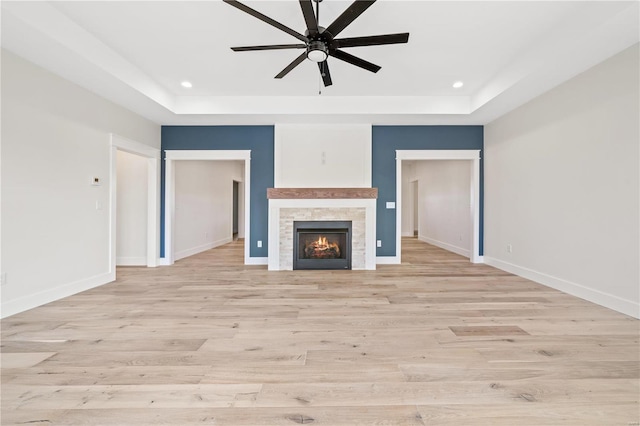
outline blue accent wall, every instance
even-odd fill
[[[483,126],[372,126],[372,186],[378,188],[376,238],[383,241],[383,246],[377,249],[377,256],[396,256],[396,209],[386,209],[386,202],[391,201],[396,202],[396,150],[481,150],[480,171],[480,241],[479,254],[483,255],[483,199],[484,195],[483,182]]]
[[[160,237],[161,251],[160,256],[164,258],[164,251],[165,231],[164,226],[165,198],[165,150],[251,150],[250,204],[250,211],[251,223],[247,225],[250,230],[250,257],[267,257],[268,251],[268,202],[266,194],[266,189],[274,186],[274,126],[162,126],[161,135],[162,162],[161,167],[161,233]],[[263,243],[262,247],[258,248],[256,243],[260,239]]]

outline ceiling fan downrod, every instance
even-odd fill
[[[319,5],[322,0],[313,0],[316,4],[316,23],[319,28]]]

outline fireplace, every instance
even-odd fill
[[[293,221],[293,269],[351,269],[351,254],[352,244],[351,239],[352,221]]]
[[[299,257],[294,249],[294,242],[297,238],[294,231],[294,221],[349,221],[352,225],[350,235],[351,242],[348,246],[350,251],[350,264],[345,265],[352,270],[376,270],[376,226],[377,188],[267,188],[267,196],[269,203],[269,230],[268,271],[294,270],[293,259]]]

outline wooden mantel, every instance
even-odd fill
[[[267,198],[270,199],[377,199],[378,192],[378,188],[267,188]]]

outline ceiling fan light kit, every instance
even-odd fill
[[[307,47],[307,58],[312,61],[317,63],[323,62],[327,59],[328,55],[328,51],[327,47],[325,43],[321,41],[310,41]]]
[[[332,85],[332,81],[327,60],[330,56],[366,70],[375,73],[379,71],[381,67],[344,51],[342,48],[378,45],[408,43],[409,33],[390,34],[337,39],[335,37],[373,4],[377,0],[356,0],[337,18],[325,29],[319,25],[319,3],[323,0],[315,0],[317,9],[314,13],[312,0],[299,0],[300,7],[307,27],[304,35],[235,0],[222,0],[225,2],[246,13],[295,37],[305,43],[289,44],[232,47],[233,52],[246,51],[291,49],[305,49],[305,51],[296,58],[274,78],[278,79],[282,78],[306,59],[318,63],[320,73],[325,87]]]

